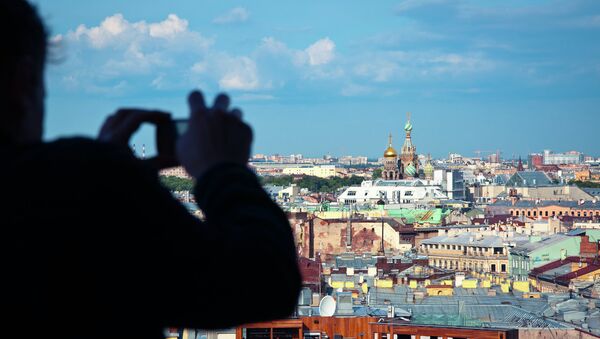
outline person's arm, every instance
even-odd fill
[[[135,202],[130,208],[138,209],[140,214],[136,219],[140,236],[149,246],[137,243],[134,248],[150,255],[149,271],[156,270],[154,279],[165,279],[148,285],[155,289],[160,311],[158,317],[164,326],[199,328],[223,328],[250,322],[270,320],[289,316],[297,302],[300,280],[292,232],[285,215],[263,190],[256,177],[245,165],[251,139],[248,126],[240,125],[239,116],[216,116],[208,121],[194,121],[193,114],[187,136],[182,137],[178,151],[180,160],[196,178],[194,192],[199,206],[207,219],[202,222],[188,213],[160,184],[155,172],[138,160],[122,161],[120,171],[128,180],[128,190],[133,190]],[[238,132],[241,142],[224,141],[221,146],[210,147],[205,140],[199,140],[197,127],[206,128],[215,132]],[[206,156],[207,150],[220,156]],[[242,151],[231,151],[227,148],[242,148]],[[209,132],[201,137],[211,137]],[[234,130],[241,127],[244,131]]]

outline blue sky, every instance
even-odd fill
[[[210,98],[220,91],[229,92],[255,130],[254,153],[289,153],[379,156],[386,147],[388,132],[395,134],[395,147],[401,147],[407,110],[412,113],[416,151],[440,157],[454,151],[471,157],[474,150],[502,150],[505,157],[550,149],[561,151],[576,149],[600,157],[600,1],[466,1],[456,0],[360,1],[151,1],[104,1],[36,0],[40,10],[53,34],[53,62],[48,68],[46,138],[79,134],[94,136],[104,118],[121,106],[165,109],[180,117],[186,116],[185,95],[193,88],[202,88]],[[150,144],[147,134],[136,139]]]

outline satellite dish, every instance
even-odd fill
[[[319,310],[320,316],[326,317],[330,317],[333,316],[336,310],[336,302],[334,298],[330,296],[326,296],[320,301],[319,306]]]

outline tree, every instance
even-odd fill
[[[170,191],[192,191],[194,183],[193,180],[172,176],[160,176],[160,180],[163,185]]]
[[[303,176],[298,180],[296,182],[292,176],[266,176],[262,178],[262,184],[265,185],[287,186],[294,182],[301,188],[305,188],[312,192],[323,193],[334,193],[338,190],[343,187],[359,185],[363,180],[363,178],[356,176],[352,176],[348,178],[335,177],[327,178],[322,178],[314,176]]]
[[[570,184],[574,184],[579,187],[582,188],[600,188],[600,183],[596,182],[584,181],[574,180],[572,180],[568,183]]]
[[[373,180],[378,179],[382,177],[382,170],[381,168],[377,168],[373,171],[372,178]]]

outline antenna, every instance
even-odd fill
[[[407,119],[410,123],[411,113],[411,112],[407,112]]]
[[[330,296],[324,296],[326,297],[322,298],[319,304],[319,312],[320,316],[325,317],[329,317],[333,316],[336,310],[336,302],[334,298]]]

